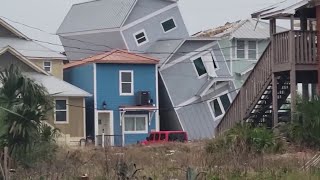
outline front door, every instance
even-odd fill
[[[110,117],[110,113],[104,112],[99,112],[98,115],[98,145],[102,145],[102,136],[104,132],[104,142],[105,146],[107,146],[111,145],[111,140],[112,136],[111,131]]]

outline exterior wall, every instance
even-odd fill
[[[63,79],[63,60],[50,60],[38,59],[34,59],[30,61],[32,62],[41,68],[44,69],[43,64],[44,62],[49,61],[51,62],[52,69],[50,73],[56,77],[61,78],[59,79]]]
[[[195,50],[208,44],[208,42],[205,44],[199,44],[197,43],[188,43],[182,47],[177,51],[176,56],[171,58],[177,59],[185,55],[185,60],[170,67],[160,71],[161,75],[167,86],[170,95],[173,102],[173,106],[176,106],[184,102],[193,97],[208,80],[208,76],[204,76],[199,78],[197,73],[191,60],[194,57],[204,51],[200,51],[192,56],[187,55],[181,52],[195,52]],[[220,69],[216,70],[217,76],[231,76],[227,65],[225,61],[222,53],[219,49],[219,45],[213,45],[207,50],[212,50],[215,57],[215,61]],[[173,63],[173,60],[168,63]],[[193,49],[192,46],[196,46]],[[183,86],[180,85],[183,84]]]
[[[36,72],[36,71],[15,56],[8,52],[3,53],[5,54],[0,55],[0,67],[3,68],[7,68],[12,64],[19,67],[22,71],[27,72]]]
[[[150,91],[151,98],[154,100],[154,104],[156,104],[156,88],[155,65],[131,65],[125,64],[121,65],[117,64],[97,64],[96,72],[97,82],[97,109],[102,111],[102,104],[105,100],[107,105],[107,110],[113,111],[113,123],[114,135],[122,135],[122,128],[120,125],[120,117],[119,106],[123,105],[136,106],[136,98],[135,94],[139,91]],[[134,75],[134,96],[120,96],[119,87],[119,70],[132,70]],[[125,144],[132,144],[145,139],[147,136],[147,134],[125,134]],[[149,132],[156,128],[155,123],[155,116],[154,116],[148,129]],[[146,112],[137,112],[139,113],[146,114]]]
[[[132,51],[145,51],[151,45],[156,41],[160,39],[179,39],[189,37],[189,35],[181,15],[178,7],[169,10],[158,15],[130,28],[123,31],[123,35],[125,39],[128,48]],[[134,34],[144,29],[149,42],[143,45],[139,46],[137,46],[136,41],[134,37]],[[173,17],[177,27],[173,30],[167,33],[164,33],[161,23],[162,22],[169,19],[169,18]]]
[[[78,66],[73,68],[69,68],[64,70],[64,80],[88,92],[91,94],[94,94],[94,87],[93,83],[94,79],[93,74],[93,64],[86,64],[88,65]],[[93,96],[91,97],[87,97],[85,102],[86,104],[86,132],[87,136],[94,136],[94,100]]]
[[[143,17],[167,6],[173,4],[172,2],[159,0],[138,0],[134,8],[129,16],[126,21],[125,24],[126,25],[139,19]]]
[[[80,60],[84,58],[98,54],[118,48],[121,49],[126,49],[126,46],[120,33],[121,32],[103,32],[99,33],[96,33],[79,35],[71,36],[66,36],[66,38],[60,35],[60,39],[65,49],[68,60]]]
[[[68,117],[69,123],[65,124],[55,124],[54,121],[54,114],[52,111],[48,113],[47,118],[47,122],[57,128],[60,129],[61,133],[65,134],[69,134],[71,138],[78,138],[78,140],[85,137],[84,122],[85,121],[84,114],[83,101],[83,97],[66,97],[68,100]]]

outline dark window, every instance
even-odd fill
[[[210,105],[211,106],[214,116],[217,117],[223,114],[219,103],[218,100],[219,99],[216,99],[212,101],[211,100]]]
[[[185,134],[183,133],[170,133],[168,137],[168,141],[176,141],[181,142],[185,141]]]
[[[231,103],[230,104],[230,100],[227,94],[226,94],[222,96],[221,95],[220,99],[224,108],[225,111],[228,109]]]
[[[257,52],[256,41],[248,41],[248,55],[249,59],[256,59],[257,55]]]
[[[166,135],[165,134],[161,134],[160,136],[160,140],[165,140],[166,139]]]
[[[173,19],[170,19],[162,23],[162,25],[164,32],[168,32],[170,30],[175,28],[176,27],[175,23]]]
[[[55,120],[58,122],[67,122],[67,101],[65,100],[56,100],[55,103]]]
[[[237,58],[245,58],[245,41],[237,41]]]
[[[201,76],[207,73],[206,69],[203,63],[203,61],[201,57],[198,58],[193,61],[193,62],[196,68],[198,75]]]
[[[159,134],[155,134],[155,140],[159,140]]]
[[[137,34],[136,33],[135,38],[138,44],[141,44],[147,41],[147,38],[144,32],[141,32]]]
[[[154,134],[150,134],[149,140],[152,141],[154,140]]]

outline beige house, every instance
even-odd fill
[[[46,87],[49,93],[54,99],[54,109],[47,116],[44,122],[61,130],[61,134],[57,142],[69,144],[78,144],[81,139],[86,137],[85,112],[86,112],[85,103],[85,97],[91,96],[89,93],[64,81],[63,80],[63,62],[66,58],[61,54],[51,50],[31,40],[7,22],[1,19],[0,20],[0,67],[7,67],[13,64],[20,67],[26,76],[27,76]]]

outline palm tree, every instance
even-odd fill
[[[52,109],[52,100],[44,87],[21,73],[20,69],[12,65],[8,68],[3,70],[0,74],[0,141],[3,146],[8,146],[11,154],[26,152],[39,140],[40,136],[39,134],[41,125],[41,121],[49,110]]]

